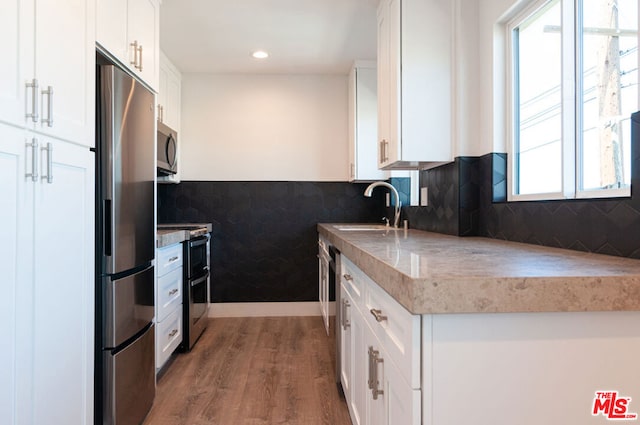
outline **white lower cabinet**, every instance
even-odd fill
[[[94,269],[94,155],[89,148],[35,134],[25,130],[0,124],[0,191],[3,197],[3,206],[0,210],[0,291],[3,295],[0,302],[0,320],[5,331],[4,340],[9,342],[0,351],[0,420],[3,424],[93,424]]]
[[[421,421],[420,358],[420,317],[411,314],[404,309],[347,259],[343,255],[342,260],[341,293],[341,373],[343,388],[353,425],[419,425]],[[400,326],[407,327],[398,338]],[[383,303],[371,306],[372,299]],[[416,379],[408,379],[406,373],[411,374],[409,378],[416,374]]]
[[[160,370],[182,341],[182,317],[183,279],[183,247],[182,242],[157,249],[157,255],[156,302],[156,370]]]
[[[348,259],[341,255],[341,290],[341,378],[353,425],[454,425],[471,423],[475,425],[566,425],[605,424],[616,418],[613,406],[607,411],[606,396],[596,405],[598,393],[616,393],[617,398],[628,397],[627,413],[631,415],[640,412],[636,403],[640,398],[640,361],[640,312],[634,311],[443,314],[412,315]]]

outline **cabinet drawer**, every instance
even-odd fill
[[[341,267],[340,280],[346,290],[352,298],[355,305],[358,309],[362,308],[364,297],[364,293],[366,282],[366,275],[356,266],[349,260],[345,256],[341,256]]]
[[[179,305],[166,319],[158,323],[156,327],[156,369],[161,368],[173,352],[179,345],[182,341],[182,305]]]
[[[377,338],[383,345],[390,358],[398,367],[400,373],[412,388],[420,389],[420,316],[411,314],[380,287],[365,276],[368,281],[362,313]]]
[[[183,247],[181,242],[180,243],[161,248],[157,250],[157,275],[160,277],[177,268],[182,266],[183,258]]]
[[[183,268],[180,267],[158,278],[157,283],[157,320],[162,321],[168,314],[174,310],[177,305],[182,304],[183,284]]]

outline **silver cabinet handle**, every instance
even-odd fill
[[[171,263],[176,261],[180,258],[177,256],[173,256],[175,257],[171,257],[168,261],[168,263]]]
[[[374,350],[372,346],[369,346],[368,352],[369,356],[369,376],[368,385],[372,392],[372,396],[373,400],[377,400],[379,395],[383,395],[384,391],[378,388],[379,383],[378,370],[378,364],[384,362],[383,358],[379,357],[379,350]]]
[[[384,145],[384,139],[379,142],[379,162],[382,164],[384,161],[384,151],[383,153]]]
[[[139,55],[138,70],[142,72],[143,68],[142,64],[143,64],[142,58],[143,56],[143,48],[141,44],[138,48]]]
[[[38,181],[38,142],[37,138],[32,138],[32,141],[30,143],[26,143],[26,149],[32,148],[32,157],[31,166],[32,168],[31,173],[26,173],[24,178],[31,178],[33,182]]]
[[[388,151],[389,142],[386,140],[384,140],[384,144],[383,145],[384,149],[383,150],[384,154],[383,158],[383,162],[385,162],[389,160]]]
[[[179,289],[175,288],[173,289],[170,291],[169,291],[168,295],[169,293],[169,296],[176,294],[179,291],[177,290]]]
[[[342,312],[341,318],[343,330],[345,330],[350,327],[350,322],[347,318],[347,308],[351,306],[350,305],[349,300],[345,299],[342,304]]]
[[[377,322],[387,321],[388,317],[384,315],[382,315],[382,311],[378,309],[370,309],[370,313],[374,316]]]
[[[344,274],[343,276],[346,281],[353,281],[353,277],[349,274]]]
[[[26,92],[30,89],[32,89],[31,98],[31,112],[26,112],[26,118],[31,118],[33,122],[38,122],[38,105],[37,107],[38,99],[38,87],[39,87],[37,79],[35,78],[25,84],[26,86],[25,95],[26,97]]]
[[[46,120],[44,117],[44,113],[41,122],[46,123],[48,127],[53,127],[53,90],[52,86],[48,86],[46,90],[42,90],[41,93],[43,97],[46,95],[48,100],[47,101],[47,106],[48,114]]]
[[[171,338],[176,335],[178,331],[177,329],[173,329],[168,335],[169,338]]]
[[[46,175],[42,175],[41,178],[43,180],[47,179],[46,180],[49,184],[53,183],[53,179],[52,168],[53,168],[52,153],[53,148],[51,143],[47,143],[46,147],[42,147],[40,151],[46,152],[47,156],[47,162],[46,160],[47,167],[47,171]]]
[[[372,354],[373,348],[374,347],[370,346],[368,348],[368,376],[367,385],[369,390],[373,389],[373,358]]]
[[[138,43],[136,39],[134,42],[130,43],[130,45],[133,49],[133,59],[134,60],[130,61],[130,64],[134,66],[134,68],[138,68]]]

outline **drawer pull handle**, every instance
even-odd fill
[[[177,333],[178,331],[177,329],[173,329],[168,335],[169,339],[170,338],[174,337]]]
[[[348,274],[344,274],[343,276],[346,281],[353,281],[353,277],[352,276]]]
[[[168,263],[171,263],[176,261],[180,258],[178,256],[174,256],[174,257],[169,258]]]
[[[169,296],[176,294],[179,291],[177,290],[179,289],[175,288],[170,291],[169,292]]]
[[[370,313],[374,316],[377,322],[387,321],[388,317],[384,315],[382,315],[382,311],[378,309],[370,309]]]

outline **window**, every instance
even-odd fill
[[[548,0],[535,2],[507,24],[508,38],[511,111],[510,190],[512,200],[629,196],[631,175],[630,114],[638,110],[638,0]]]

